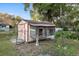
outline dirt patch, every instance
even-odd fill
[[[49,56],[51,54],[45,53],[47,54],[41,54],[44,52],[42,51],[48,48],[48,47],[52,47],[54,42],[55,41],[50,40],[46,40],[38,42],[41,44],[38,46],[35,45],[35,42],[28,43],[24,44],[16,45],[16,50],[18,51],[17,54],[18,52],[20,56],[34,56],[39,55],[37,56],[44,55],[48,56],[47,55]]]

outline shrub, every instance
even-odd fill
[[[68,31],[59,31],[61,32],[56,32],[55,35],[56,39],[54,48],[55,50],[54,51],[55,55],[61,55],[62,57],[62,55],[66,56],[71,55],[76,55],[77,51],[76,53],[76,47],[72,45],[76,44],[75,43],[71,43],[69,42],[74,42],[74,40],[69,40],[72,39],[78,39],[78,34],[77,36],[76,32]]]
[[[62,37],[60,38],[72,39],[78,39],[79,37],[76,33],[77,32],[65,31],[59,31],[61,32],[56,32],[55,34],[55,38],[59,38]]]
[[[56,47],[55,45],[55,50],[54,51],[55,55],[65,56],[76,55],[76,48],[74,46],[70,45],[66,45],[62,46],[63,45],[57,45]]]
[[[65,31],[68,31],[68,28],[67,27],[63,27],[64,32]]]
[[[79,25],[77,25],[76,29],[75,27],[76,31],[78,31],[79,33]]]

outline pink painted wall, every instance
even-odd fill
[[[18,25],[18,39],[22,39],[27,42],[27,35],[28,27],[27,29],[28,23],[24,21],[21,21]]]

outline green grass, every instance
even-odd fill
[[[17,53],[15,48],[11,42],[10,41],[10,40],[13,35],[13,33],[4,32],[0,32],[0,56],[12,56],[17,55]]]

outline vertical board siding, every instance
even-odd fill
[[[29,24],[22,22],[21,21],[18,25],[18,39],[22,39],[27,42],[27,25]]]
[[[30,27],[30,37],[29,41],[34,41],[36,38],[36,28],[31,26]]]
[[[53,31],[52,33],[54,33],[55,30],[55,27],[42,27],[41,25],[40,27],[31,26],[28,22],[22,21],[18,24],[18,39],[21,39],[27,42],[30,42],[40,38],[42,39],[42,38],[46,38],[46,37],[50,36],[49,29],[52,29]],[[42,29],[43,31],[42,31],[42,35],[41,36],[39,35],[39,29]],[[37,34],[36,34],[37,31]],[[38,35],[38,36],[37,35]]]
[[[23,39],[24,41],[24,25],[18,25],[18,39]]]

